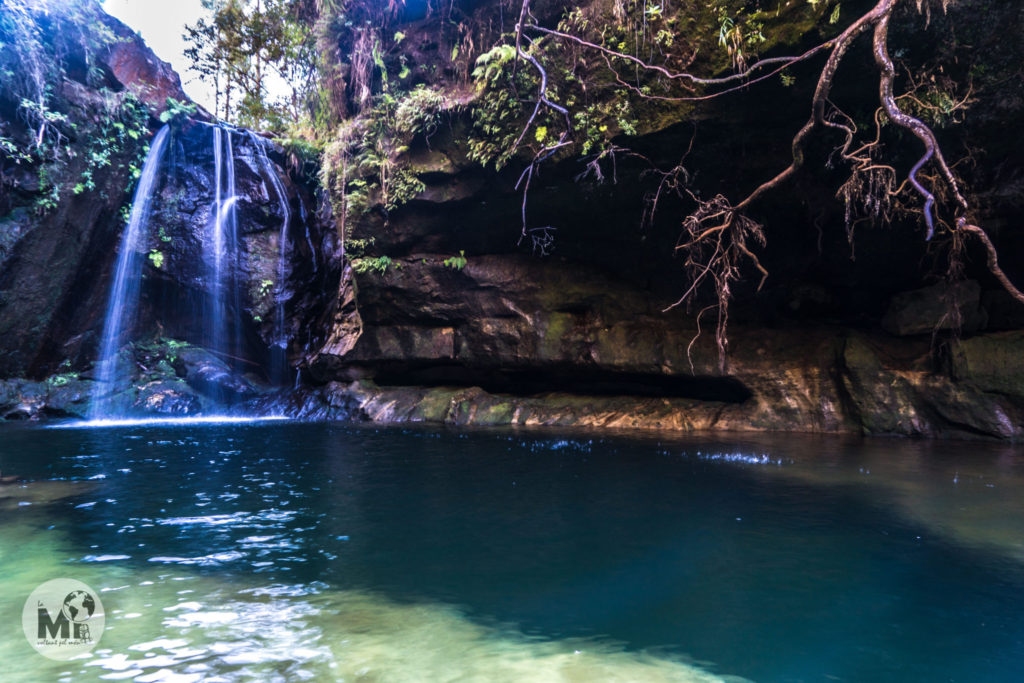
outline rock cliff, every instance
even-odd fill
[[[770,239],[758,256],[771,274],[759,292],[755,273],[735,288],[724,365],[715,346],[713,315],[698,329],[695,309],[664,311],[688,286],[674,251],[686,202],[667,199],[654,223],[640,220],[659,177],[649,167],[670,168],[684,152],[693,192],[709,195],[731,187],[753,187],[787,159],[786,143],[803,114],[793,102],[806,102],[815,72],[807,68],[790,87],[759,86],[733,99],[643,120],[637,135],[614,140],[644,158],[641,163],[625,152],[601,183],[586,174],[591,158],[559,158],[544,165],[527,198],[528,225],[523,223],[523,193],[516,186],[527,158],[500,172],[484,170],[467,158],[473,120],[461,109],[436,130],[412,140],[399,161],[422,185],[404,206],[370,209],[347,225],[351,259],[365,267],[346,270],[327,343],[306,359],[310,376],[356,398],[368,418],[479,424],[580,424],[685,429],[776,429],[926,436],[1019,438],[1023,428],[1024,362],[1012,354],[1024,310],[1000,290],[976,245],[967,245],[965,282],[947,284],[943,248],[925,241],[914,217],[844,228],[843,204],[833,198],[838,176],[819,149],[818,165],[757,207]],[[939,134],[955,149],[985,149],[999,164],[1021,170],[1000,141],[1005,119],[1021,119],[1021,99],[986,77],[963,121],[945,123]],[[1001,70],[984,52],[994,46],[993,15],[978,14],[975,3],[963,2],[934,17],[923,35],[921,18],[907,12],[895,35],[929,50],[948,30],[977,41],[976,63]],[[966,172],[984,199],[979,220],[992,228],[1007,271],[1019,276],[1024,265],[1017,256],[1017,199],[984,163]],[[820,30],[794,7],[791,28],[779,49],[794,51]],[[842,71],[841,97],[871,100],[874,83],[852,70]],[[415,19],[405,30],[412,55],[430,19]],[[1005,3],[989,9],[1014,26],[1021,21],[1020,9]],[[996,386],[987,371],[1000,359],[1006,380]],[[851,63],[869,73],[870,55],[861,53]],[[581,12],[600,12],[601,3],[586,3]],[[559,9],[542,5],[551,23]]]
[[[125,399],[154,412],[187,413],[203,409],[208,398],[228,392],[249,411],[283,410],[299,416],[478,425],[522,424],[673,429],[776,430],[1019,439],[1024,432],[1024,309],[1000,290],[976,245],[963,245],[963,269],[951,283],[942,247],[926,241],[916,216],[899,216],[890,224],[847,225],[827,142],[811,150],[816,165],[756,208],[770,238],[758,255],[770,274],[762,289],[752,276],[734,286],[726,354],[716,344],[713,315],[698,320],[699,307],[667,310],[689,285],[675,249],[688,198],[666,195],[654,220],[641,220],[664,170],[684,161],[687,189],[705,197],[730,187],[751,188],[779,169],[815,81],[812,66],[796,73],[794,83],[765,82],[729,101],[651,111],[631,131],[617,130],[612,141],[623,150],[600,178],[586,172],[593,157],[555,156],[537,169],[525,206],[519,181],[530,155],[515,157],[502,170],[480,166],[469,141],[480,135],[470,110],[481,93],[465,82],[430,36],[444,34],[437,15],[411,13],[400,20],[402,43],[383,58],[396,73],[412,64],[409,93],[417,84],[444,91],[437,124],[411,135],[392,160],[403,183],[401,202],[360,176],[329,188],[331,203],[300,178],[284,179],[291,218],[286,232],[293,247],[283,279],[276,265],[282,212],[262,181],[261,141],[238,131],[239,211],[244,253],[237,276],[248,292],[235,311],[247,342],[242,366],[255,384],[268,380],[273,346],[286,337],[288,365],[300,372],[300,386],[257,397],[212,358],[163,346],[137,349],[135,382],[151,389]],[[177,78],[135,39],[102,53],[92,80],[65,69],[52,110],[82,125],[60,129],[68,153],[61,164],[5,157],[0,215],[0,376],[42,378],[62,368],[89,372],[131,175],[160,110],[181,94]],[[978,222],[990,227],[1008,274],[1020,283],[1024,262],[1017,256],[1021,141],[1005,137],[1006,122],[1020,120],[1024,98],[1003,79],[1021,45],[997,46],[991,25],[1020,26],[1022,13],[1012,2],[986,8],[964,0],[923,28],[911,13],[893,30],[909,44],[907,60],[940,42],[952,27],[982,55],[966,117],[943,125],[941,137],[976,164],[960,166],[980,199]],[[175,133],[174,153],[191,161],[173,166],[163,187],[162,231],[151,238],[140,331],[203,343],[193,315],[195,299],[209,286],[195,260],[212,203],[210,128],[203,120],[183,124]],[[78,377],[39,384],[10,379],[0,393],[5,415],[37,415],[50,400],[52,414],[80,413]],[[789,29],[769,36],[772,50],[797,50],[828,30],[828,12],[786,5]],[[137,130],[100,169],[89,166],[89,137],[103,130],[113,111]],[[26,149],[36,131],[19,116],[20,101],[0,86],[0,133]],[[866,50],[852,59],[836,97],[870,101],[876,85],[856,70],[872,59]],[[457,4],[477,26],[498,26],[495,6],[473,2]],[[534,8],[541,20],[556,24],[567,4],[548,1]],[[289,165],[281,149],[270,149],[269,162],[283,172]],[[60,171],[63,182],[47,185],[45,168]],[[94,187],[77,193],[74,186],[87,174]],[[282,319],[272,309],[281,298],[289,300]],[[724,69],[729,60],[719,55],[707,65]],[[585,7],[611,11],[611,3],[592,2]]]

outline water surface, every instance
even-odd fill
[[[253,424],[137,425],[87,429],[4,426],[0,470],[23,475],[28,484],[0,487],[0,657],[6,663],[2,680],[268,681],[319,680],[717,680],[734,677],[763,681],[1005,681],[1024,678],[1024,458],[1018,449],[980,445],[785,437],[643,438],[519,431],[447,432],[274,422]],[[24,600],[38,583],[65,575],[100,589],[109,625],[97,650],[79,661],[51,663],[29,648],[18,622]]]

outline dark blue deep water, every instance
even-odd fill
[[[0,471],[19,474],[27,484],[0,486],[0,656],[8,668],[0,680],[231,680],[707,680],[732,676],[761,681],[1024,681],[1024,453],[1009,447],[793,437],[647,438],[513,431],[454,432],[278,422],[265,424],[62,429],[17,426],[0,429]],[[34,586],[54,577],[75,577],[101,592],[108,627],[97,650],[73,662],[52,662],[35,653],[21,633],[21,608]]]

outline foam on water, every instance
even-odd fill
[[[49,425],[47,427],[53,429],[109,428],[114,427],[158,426],[191,426],[237,424],[246,424],[271,421],[288,421],[289,417],[280,415],[262,416],[240,416],[213,415],[209,416],[180,417],[176,418],[140,418],[94,419]]]
[[[792,462],[781,458],[773,457],[766,453],[756,454],[752,454],[739,452],[729,453],[706,453],[698,452],[697,457],[702,460],[716,462],[721,462],[734,463],[748,465],[771,465],[779,467],[788,464]]]

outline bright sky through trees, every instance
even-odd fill
[[[202,82],[195,73],[189,70],[190,62],[184,55],[186,44],[182,36],[186,24],[195,22],[204,12],[200,0],[103,0],[103,6],[106,12],[119,19],[131,28],[138,32],[159,58],[170,63],[182,78],[184,90],[192,99],[211,112],[214,108],[213,87]]]
[[[184,89],[187,95],[211,113],[215,112],[215,96],[213,84],[202,81],[197,73],[191,69],[192,63],[184,54],[188,44],[183,37],[186,24],[195,24],[200,17],[208,16],[208,12],[203,9],[201,0],[102,0],[104,10],[138,32],[160,59],[169,62],[182,79]],[[268,98],[286,97],[289,92],[288,84],[275,74],[267,73],[264,85]]]

